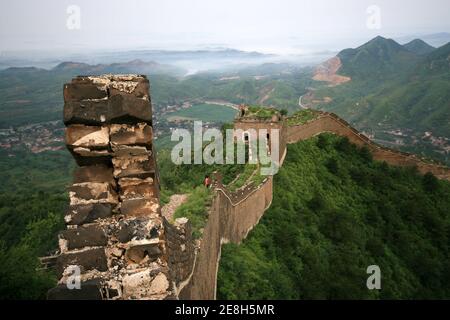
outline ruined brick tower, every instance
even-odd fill
[[[258,107],[250,107],[243,105],[241,105],[237,116],[234,121],[234,130],[242,130],[243,134],[243,137],[237,136],[238,139],[244,139],[244,143],[248,140],[257,141],[260,130],[265,130],[267,133],[267,139],[269,150],[270,152],[271,138],[271,130],[275,129],[279,131],[279,155],[278,162],[282,163],[286,154],[287,136],[287,126],[284,118],[278,110],[274,108]]]
[[[156,164],[152,132],[152,111],[149,90],[149,82],[145,76],[131,75],[108,75],[92,77],[79,76],[64,86],[64,122],[67,126],[65,139],[67,146],[79,166],[75,171],[73,184],[69,190],[70,204],[65,217],[67,229],[59,235],[60,253],[56,260],[56,270],[59,280],[59,285],[48,292],[48,299],[160,299],[176,297],[177,284],[186,278],[190,271],[182,267],[193,260],[194,249],[191,245],[189,225],[185,220],[177,221],[173,226],[163,219],[160,212],[158,171]],[[75,288],[78,269],[80,273],[80,289]]]

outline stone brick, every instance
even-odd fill
[[[153,277],[149,271],[143,271],[134,274],[128,275],[123,278],[123,292],[124,298],[135,298],[148,297],[154,295],[160,295],[163,299],[167,294],[167,290],[169,289],[170,285],[166,275],[160,272],[160,273]]]
[[[113,204],[107,203],[91,203],[93,204],[74,205],[69,207],[65,219],[67,224],[74,225],[80,225],[86,223],[90,223],[95,221],[99,219],[110,217],[112,213]]]
[[[129,275],[125,275],[122,280],[123,286],[123,294],[125,299],[136,298],[142,297],[146,294],[147,290],[151,283],[152,278],[149,270],[145,270],[140,272]]]
[[[142,240],[132,241],[128,244],[129,246],[125,254],[126,258],[131,261],[135,263],[140,263],[147,255],[151,261],[155,261],[161,253],[159,246],[159,239],[153,239],[151,240]]]
[[[106,126],[98,127],[100,126],[88,126],[79,124],[75,124],[67,127],[65,133],[65,142],[69,148],[84,147],[92,149],[107,149],[109,146],[109,128]]]
[[[98,164],[102,164],[107,165],[111,163],[111,155],[112,155],[110,151],[106,149],[102,150],[98,150],[80,147],[74,148],[69,148],[69,150],[79,166],[89,166]]]
[[[107,92],[106,87],[102,87],[92,83],[92,81],[88,80],[82,81],[81,82],[79,78],[78,81],[69,83],[64,85],[64,102],[73,101],[79,101],[87,99],[104,99],[108,97],[108,93]]]
[[[153,178],[150,177],[145,179],[133,178],[122,178],[118,181],[120,188],[120,200],[139,198],[154,198],[157,196],[157,192],[155,186],[153,182]]]
[[[60,255],[57,260],[56,266],[56,270],[59,277],[61,277],[66,267],[70,265],[77,265],[81,267],[82,272],[95,269],[99,271],[107,271],[107,261],[104,248],[91,248],[78,251],[67,252]]]
[[[156,275],[152,282],[150,287],[149,290],[149,294],[162,294],[166,292],[169,288],[169,282],[166,275],[162,273],[161,273],[157,275]]]
[[[132,240],[136,232],[135,224],[131,224],[126,221],[121,221],[119,224],[119,228],[116,235],[117,239],[122,243],[126,243]]]
[[[125,79],[127,80],[122,79],[111,82],[110,87],[110,96],[119,95],[132,95],[139,98],[149,97],[149,83],[148,79],[140,77],[135,77],[132,79]]]
[[[69,191],[70,203],[72,205],[82,204],[97,203],[118,203],[118,198],[116,193],[112,187],[109,183],[102,183],[88,182],[86,183],[82,183],[74,184],[70,187]]]
[[[102,164],[97,164],[97,165],[78,167],[74,172],[74,183],[97,182],[110,183],[113,187],[116,183],[116,182],[113,176],[113,168]]]
[[[138,155],[140,156],[124,157],[116,157],[112,159],[114,170],[114,178],[133,177],[139,177],[143,178],[154,175],[155,169],[154,160],[151,156],[147,155]]]
[[[109,119],[109,114],[110,106],[109,102],[106,98],[105,100],[84,100],[79,102],[71,101],[65,102],[64,107],[64,122],[66,125],[75,124],[98,125],[106,124]]]
[[[144,98],[138,98],[134,96],[128,95],[115,95],[109,98],[110,107],[109,120],[112,123],[127,123],[132,124],[138,122],[142,122],[151,123],[152,119],[152,114],[151,105],[149,100]]]
[[[88,246],[105,246],[107,243],[107,238],[105,232],[101,226],[94,224],[95,225],[83,226],[73,229],[68,229],[62,232],[60,236],[67,241],[67,248],[70,250],[82,248]]]
[[[151,146],[153,137],[152,127],[145,123],[140,123],[136,125],[116,124],[112,124],[110,127],[110,138],[112,144],[121,145],[136,145]]]
[[[99,279],[93,279],[80,283],[80,289],[69,289],[66,284],[62,283],[53,288],[48,291],[47,296],[47,300],[101,300],[102,298],[101,287],[102,289],[101,280]]]
[[[130,216],[149,216],[154,215],[160,212],[159,200],[155,198],[151,199],[139,198],[141,199],[126,199],[121,203],[120,212],[125,215]]]
[[[113,156],[117,158],[128,158],[136,156],[142,156],[151,157],[152,153],[150,150],[149,150],[144,146],[136,146],[118,145],[112,144],[112,148]]]
[[[159,238],[159,231],[161,227],[161,221],[158,219],[153,219],[153,217],[140,216],[133,219],[125,219],[119,222],[118,228],[113,231],[116,238],[122,243],[126,243],[132,240],[141,240]]]

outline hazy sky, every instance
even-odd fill
[[[23,0],[1,0],[0,21],[0,51],[15,50],[58,50],[72,52],[86,48],[93,49],[190,48],[204,45],[217,46],[230,46],[248,50],[281,51],[315,49],[331,49],[342,48],[342,43],[352,44],[379,34],[390,37],[450,31],[450,0],[314,0],[310,1],[288,0],[97,0],[41,0],[37,1]],[[367,7],[375,4],[380,10],[379,28],[372,29],[367,26]],[[80,27],[70,30],[67,26],[69,15],[66,11],[70,5],[76,5],[80,10]]]

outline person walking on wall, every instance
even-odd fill
[[[212,182],[210,177],[208,176],[210,175],[206,175],[204,181],[204,185],[206,188],[210,188],[211,184],[211,182]]]

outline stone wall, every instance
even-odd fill
[[[272,201],[273,178],[270,176],[261,184],[236,195],[229,192],[219,183],[214,186],[215,193],[209,213],[208,221],[204,230],[199,250],[197,254],[194,271],[192,277],[189,282],[181,292],[179,297],[182,299],[215,299],[216,295],[217,275],[219,264],[221,248],[222,243],[232,242],[239,243],[246,238],[247,234],[258,222]]]
[[[361,147],[365,146],[372,152],[374,160],[385,161],[390,165],[399,166],[408,166],[417,167],[418,171],[423,174],[430,172],[440,179],[450,180],[450,170],[448,167],[422,159],[415,155],[394,150],[388,148],[375,143],[355,129],[345,121],[332,113],[322,112],[319,117],[305,124],[287,127],[287,143],[294,143],[306,139],[324,132],[328,132],[347,137],[349,141]]]
[[[70,204],[65,217],[67,229],[59,234],[60,253],[56,258],[56,271],[59,278],[58,286],[48,292],[48,299],[157,299],[176,298],[177,286],[191,273],[194,257],[194,250],[189,223],[185,221],[177,221],[172,227],[161,215],[160,211],[158,174],[153,143],[152,112],[149,90],[149,82],[145,76],[129,75],[108,75],[95,77],[77,77],[64,86],[64,121],[67,126],[65,140],[67,146],[79,166],[74,173],[73,185],[69,189]],[[78,269],[80,274],[80,289],[70,289],[66,283],[75,284]]]

